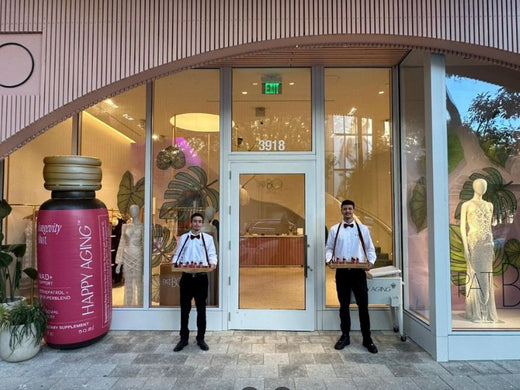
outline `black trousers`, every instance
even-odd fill
[[[197,311],[197,340],[203,340],[206,329],[206,302],[208,294],[208,277],[206,273],[183,273],[180,282],[180,294],[181,316],[181,321],[180,336],[181,340],[188,340],[189,336],[189,330],[188,326],[190,313],[192,305],[192,300],[194,297]]]
[[[340,301],[340,309],[339,313],[340,317],[342,334],[348,335],[351,329],[351,322],[349,306],[351,299],[351,292],[354,293],[355,300],[359,310],[360,327],[364,342],[371,342],[370,322],[368,308],[368,292],[366,274],[364,270],[360,269],[336,269],[336,287],[339,303]]]

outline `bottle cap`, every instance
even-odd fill
[[[50,156],[44,158],[44,164],[43,174],[45,182],[44,186],[47,190],[56,191],[98,191],[101,187],[102,172],[101,169],[101,162],[98,158],[83,156]]]

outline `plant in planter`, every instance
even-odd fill
[[[37,271],[33,268],[27,268],[22,271],[22,259],[25,253],[26,248],[26,244],[4,244],[0,246],[0,303],[4,304],[9,302],[13,302],[20,299],[20,298],[15,297],[15,293],[19,286],[20,280],[23,272],[33,280],[33,281],[37,279]],[[2,225],[3,221],[11,212],[11,207],[3,198],[0,202],[0,226]],[[0,231],[0,243],[3,242],[4,234]]]
[[[41,346],[41,342],[47,329],[48,316],[39,300],[35,300],[32,306],[23,301],[9,309],[5,307],[0,306],[0,357],[5,360],[11,362],[16,362],[26,360],[35,356],[39,351]]]

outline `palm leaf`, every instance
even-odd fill
[[[165,263],[170,262],[177,244],[175,236],[171,234],[170,230],[166,227],[158,224],[154,224],[152,228],[152,257],[151,264],[152,268],[159,266],[161,263]]]
[[[459,287],[466,285],[467,281],[467,265],[464,253],[464,250],[460,230],[460,226],[452,224],[450,224],[449,236],[450,240],[450,266],[451,280],[453,284]]]
[[[507,188],[511,183],[504,183],[503,178],[499,171],[493,167],[486,167],[482,169],[486,174],[475,172],[470,175],[468,180],[466,180],[459,194],[459,202],[455,211],[454,219],[460,219],[460,211],[463,203],[471,199],[474,195],[473,186],[473,181],[477,179],[484,179],[488,184],[486,193],[483,195],[483,199],[493,204],[493,215],[500,224],[511,214],[516,214],[517,202],[515,195]]]
[[[504,251],[505,257],[504,264],[511,265],[515,266],[517,269],[520,268],[520,241],[516,239],[510,239],[505,243],[504,247]]]
[[[421,177],[416,183],[413,189],[411,198],[410,199],[410,208],[411,218],[418,232],[426,228],[427,224],[427,215],[426,192],[426,181],[425,177]]]
[[[184,221],[188,219],[192,207],[203,208],[211,206],[218,210],[219,198],[219,194],[217,190],[209,187],[217,181],[208,184],[206,172],[202,168],[195,166],[190,166],[187,171],[179,172],[175,175],[174,179],[168,183],[168,189],[165,191],[164,198],[169,200],[160,207],[159,218],[164,219],[172,219],[176,218],[180,221]]]
[[[144,178],[140,178],[134,186],[134,178],[132,174],[127,170],[123,175],[119,186],[119,190],[117,196],[118,208],[120,212],[124,214],[128,214],[130,206],[134,204],[141,208],[144,204]]]

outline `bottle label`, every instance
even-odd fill
[[[112,310],[111,281],[110,229],[107,209],[78,209],[76,210],[40,210],[38,214],[37,227],[37,248],[39,296],[49,317],[48,329],[46,337],[46,342],[60,345],[84,342],[97,337],[107,332],[110,326]]]

